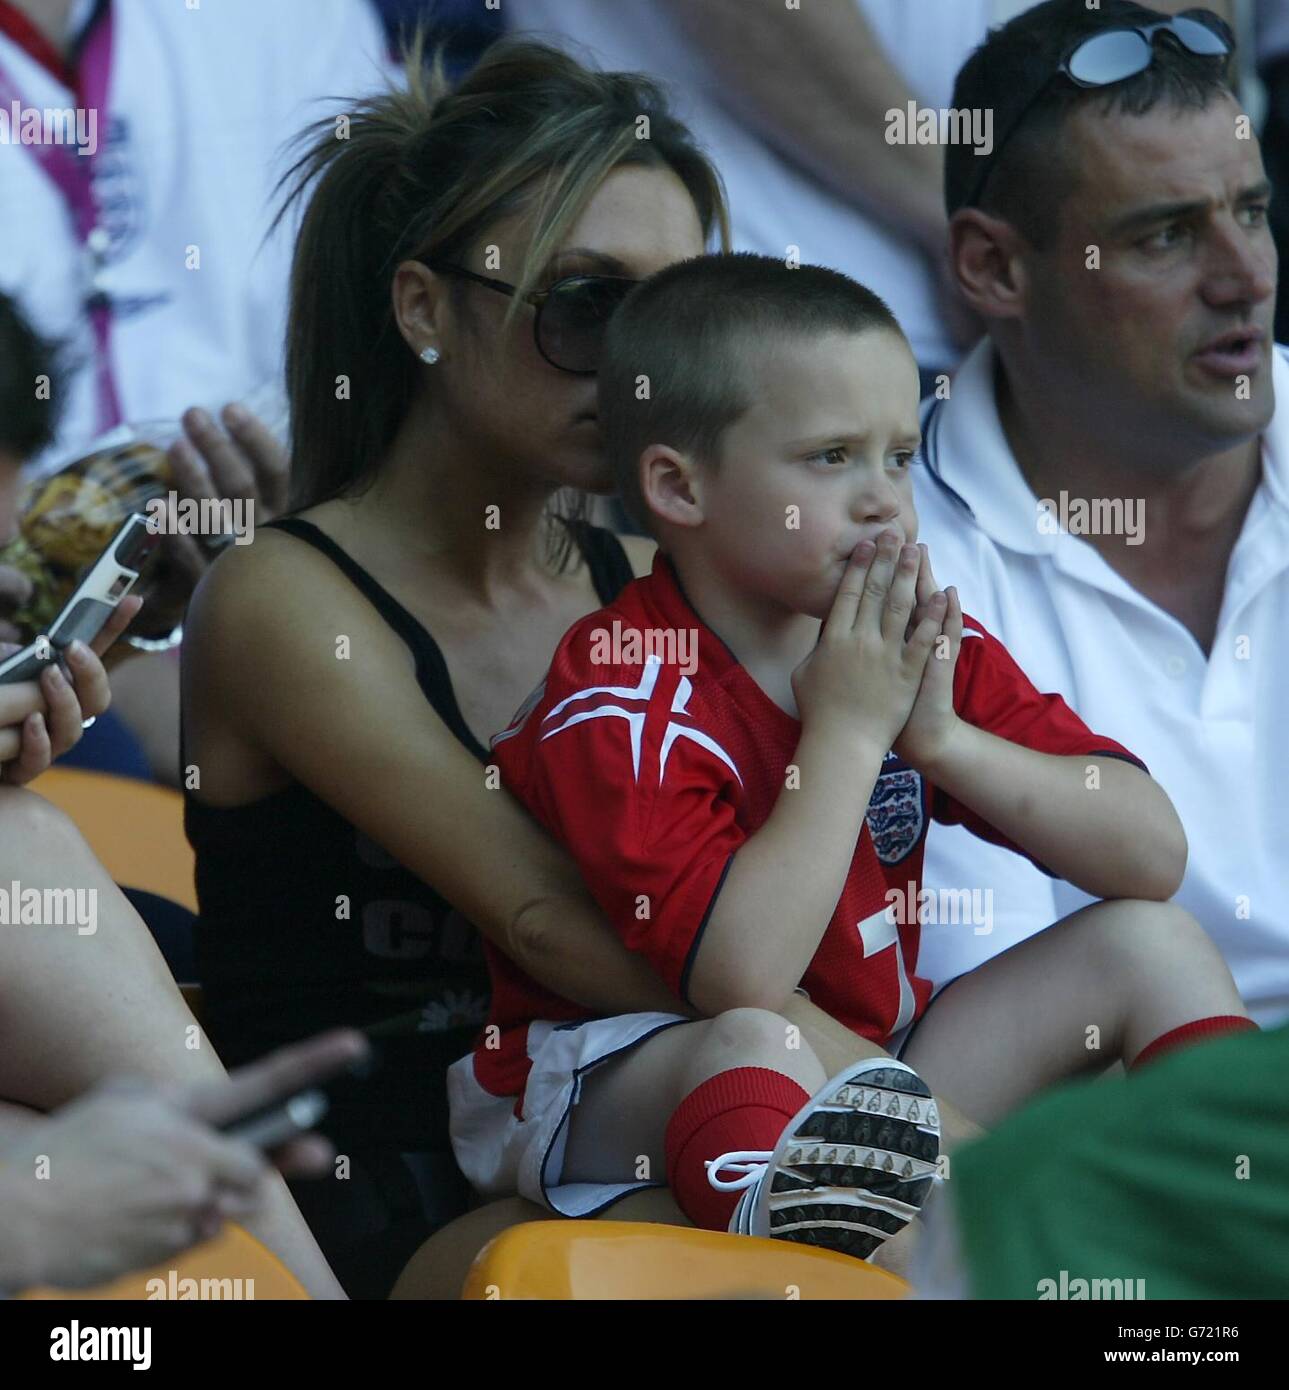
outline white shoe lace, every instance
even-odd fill
[[[749,1188],[757,1182],[773,1156],[771,1151],[730,1151],[713,1160],[705,1160],[709,1184],[715,1189],[721,1191],[737,1191]],[[726,1169],[739,1172],[740,1176],[731,1180],[722,1179],[717,1174]]]

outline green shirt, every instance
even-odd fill
[[[1246,1032],[1176,1051],[1124,1078],[1077,1083],[1051,1091],[1004,1121],[995,1131],[954,1155],[948,1185],[958,1216],[958,1233],[973,1292],[979,1298],[1289,1298],[1289,1026],[1270,1032]]]

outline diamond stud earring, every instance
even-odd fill
[[[438,350],[431,346],[426,346],[419,354],[420,360],[427,365],[433,365],[438,362],[440,358],[440,354]]]

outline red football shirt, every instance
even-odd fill
[[[802,726],[772,701],[689,606],[670,563],[660,555],[649,577],[629,583],[613,604],[581,620],[563,636],[545,681],[491,746],[504,783],[575,857],[591,892],[628,947],[643,954],[681,999],[715,899],[736,852],[765,822],[789,779]],[[1022,852],[988,823],[937,789],[891,751],[882,765],[838,905],[800,984],[812,1001],[860,1035],[879,1043],[921,1015],[932,993],[932,983],[916,974],[920,936],[916,912],[894,911],[890,889],[916,907],[928,819],[965,824],[978,835]],[[1039,694],[998,641],[968,617],[955,675],[954,706],[966,721],[1026,747],[1052,754],[1107,754],[1144,766],[1117,742],[1091,732],[1057,694]],[[592,1017],[591,1012],[553,995],[490,946],[492,1047],[481,1041],[475,1052],[475,1077],[491,1094],[522,1096],[528,1070],[527,1025],[536,1020],[559,1022]]]

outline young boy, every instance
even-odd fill
[[[1088,730],[1058,696],[1038,694],[995,639],[962,614],[955,591],[939,592],[917,533],[909,470],[919,445],[917,367],[894,318],[878,298],[839,273],[743,255],[701,258],[669,268],[633,292],[611,324],[600,376],[600,421],[625,502],[660,542],[653,572],[565,634],[543,685],[492,745],[504,782],[571,851],[612,924],[704,1021],[654,1013],[601,1020],[543,990],[493,951],[493,1015],[478,1049],[450,1073],[454,1149],[467,1176],[488,1195],[518,1192],[568,1216],[595,1213],[632,1188],[665,1180],[695,1224],[820,1243],[865,1258],[915,1214],[935,1177],[941,1117],[949,1137],[995,1118],[1053,1079],[1121,1058],[1131,1065],[1185,1040],[1250,1025],[1222,959],[1187,914],[1164,903],[1181,880],[1187,845],[1171,803],[1128,749]],[[929,817],[1005,844],[1104,899],[962,978],[926,1013],[933,986],[918,974],[917,884]],[[833,1080],[778,1010],[797,987],[854,1033],[856,1063]]]

